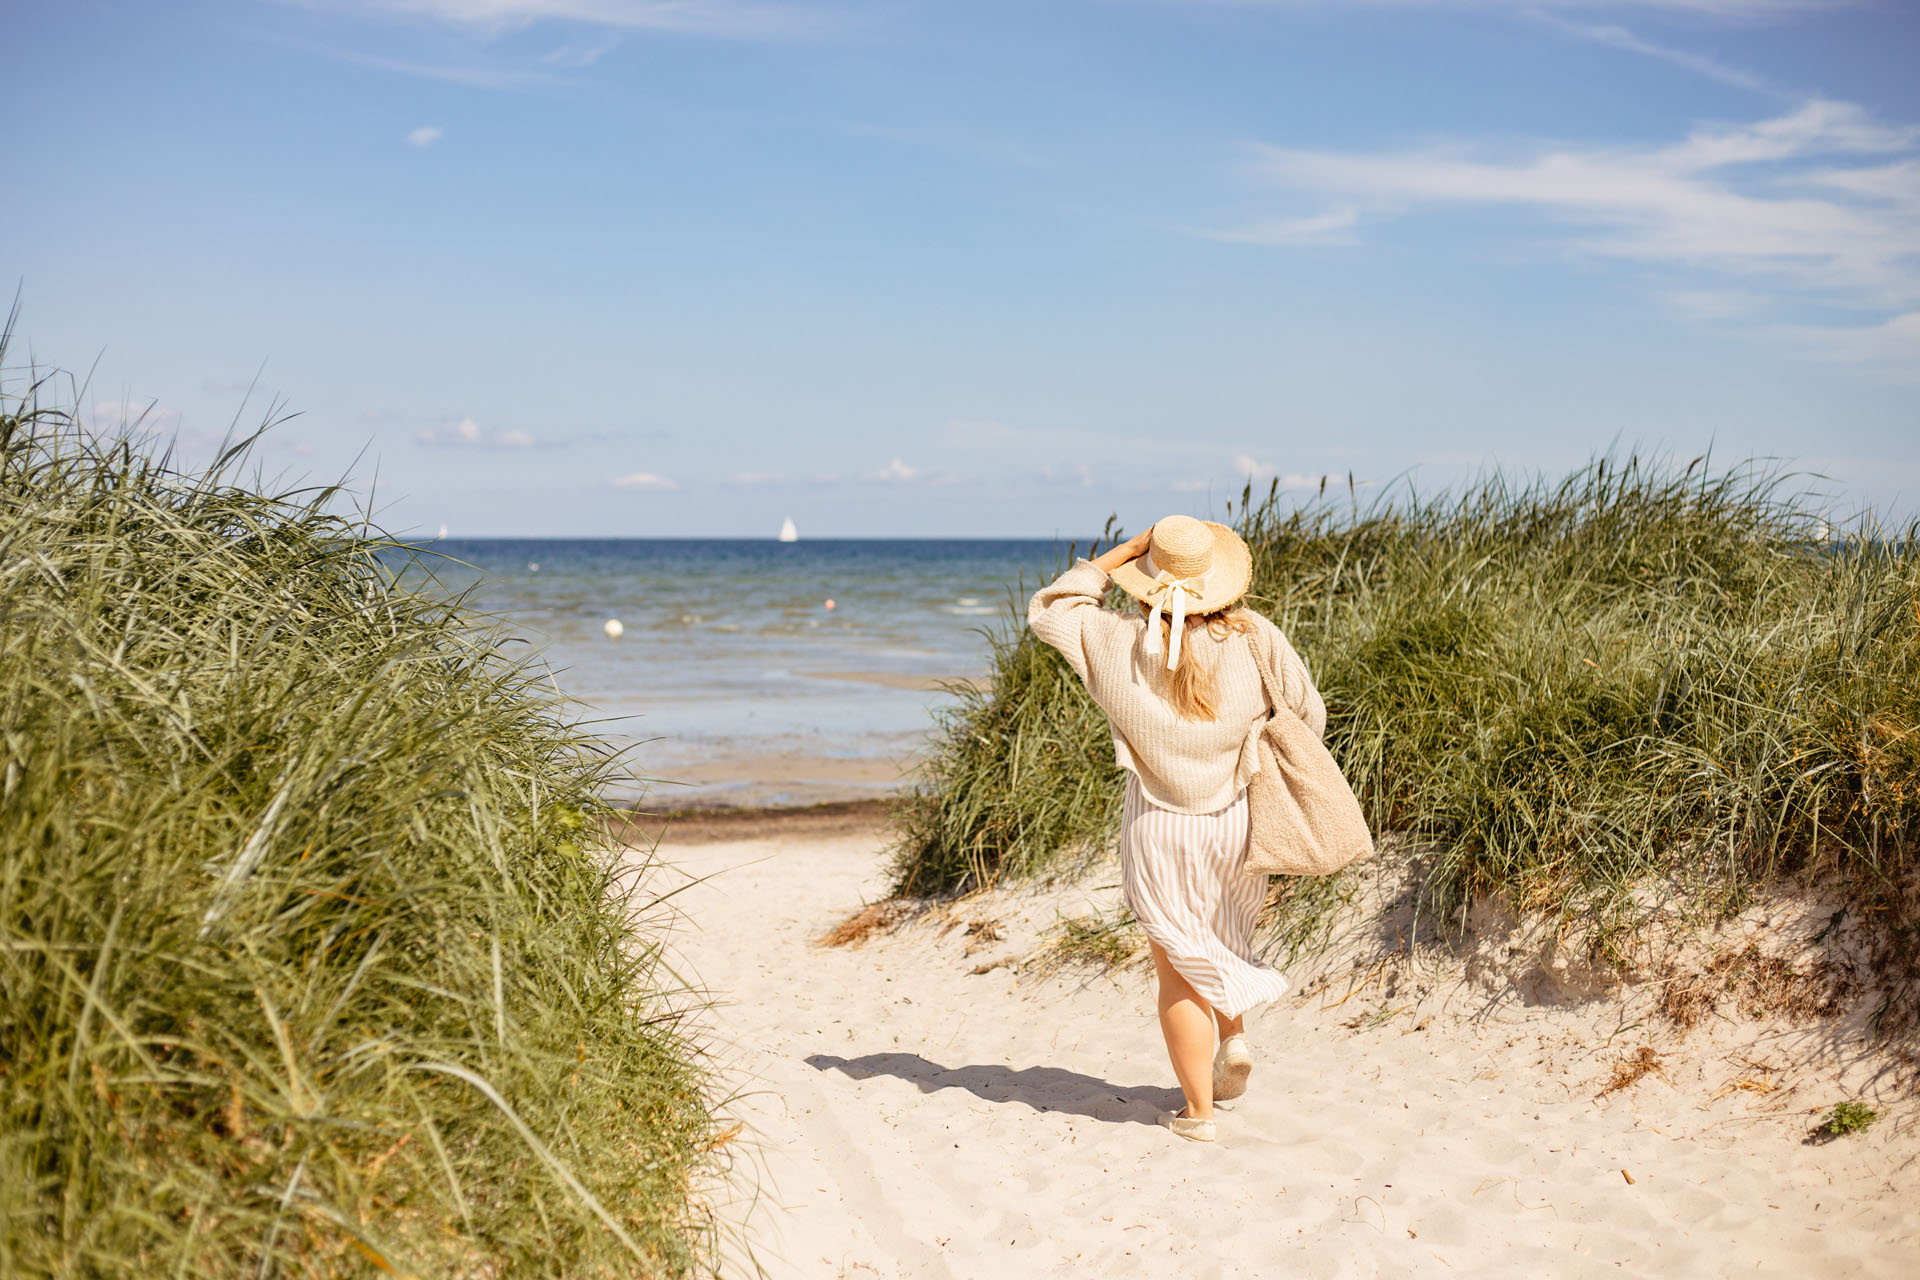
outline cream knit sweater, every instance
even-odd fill
[[[1084,559],[1032,597],[1027,618],[1038,637],[1061,651],[1110,720],[1117,763],[1137,775],[1147,799],[1163,808],[1187,814],[1212,813],[1231,804],[1258,770],[1257,738],[1268,712],[1255,652],[1275,654],[1277,683],[1289,707],[1318,735],[1324,735],[1326,708],[1304,664],[1282,634],[1266,619],[1253,614],[1265,635],[1214,641],[1202,628],[1188,633],[1183,661],[1206,661],[1214,664],[1218,715],[1212,722],[1179,717],[1166,698],[1165,658],[1142,653],[1147,620],[1139,611],[1113,612],[1099,607],[1110,580],[1105,571]]]

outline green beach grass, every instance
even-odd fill
[[[1252,547],[1256,583],[1248,603],[1277,621],[1306,659],[1330,706],[1328,741],[1379,832],[1393,832],[1416,880],[1422,929],[1441,931],[1483,895],[1584,931],[1604,958],[1625,960],[1650,913],[1707,919],[1741,907],[1756,889],[1794,875],[1840,885],[1849,910],[1874,923],[1883,973],[1920,970],[1920,616],[1916,536],[1860,525],[1833,539],[1806,499],[1760,467],[1666,469],[1603,458],[1558,482],[1514,483],[1496,474],[1457,494],[1424,500],[1400,489],[1363,508],[1347,492],[1300,507],[1249,490],[1230,514]],[[1006,879],[1064,874],[1110,848],[1121,795],[1104,719],[1061,658],[1024,628],[1024,601],[1016,601],[1014,624],[993,637],[993,682],[946,715],[922,785],[903,804],[893,886],[902,895],[958,893]],[[1312,949],[1353,892],[1352,876],[1275,882],[1271,927],[1284,955]]]
[[[48,400],[44,382],[0,398],[0,1274],[27,1276],[673,1276],[707,1271],[714,1240],[698,1194],[716,1172],[712,1120],[684,1015],[694,1006],[632,924],[645,875],[604,838],[600,785],[615,762],[499,650],[499,638],[458,604],[398,586],[422,558],[336,510],[338,489],[268,493],[236,479],[247,445],[194,472],[127,442],[97,441]]]

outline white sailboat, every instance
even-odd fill
[[[788,517],[784,520],[778,535],[778,541],[785,543],[796,542],[798,538],[797,530],[792,517]]]

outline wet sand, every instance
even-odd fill
[[[932,675],[906,674],[883,671],[846,671],[808,670],[799,673],[812,678],[872,684],[890,688],[927,692],[946,692],[957,688],[982,691],[991,686],[989,677],[977,675]]]
[[[791,750],[756,753],[740,750],[672,765],[672,781],[652,783],[632,806],[644,814],[659,815],[736,811],[770,815],[824,804],[881,801],[905,789],[922,760],[926,739],[922,736],[909,740],[893,755],[842,757]]]

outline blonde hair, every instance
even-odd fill
[[[1212,653],[1233,634],[1252,634],[1256,625],[1253,615],[1236,606],[1204,614],[1190,614],[1186,617],[1180,662],[1174,671],[1166,673],[1162,659],[1152,659],[1150,665],[1164,679],[1167,699],[1177,714],[1188,720],[1211,721],[1217,718],[1217,687]],[[1163,613],[1161,620],[1163,648],[1170,644],[1171,622]],[[1197,640],[1204,635],[1213,643],[1203,646],[1211,652],[1204,658]],[[1143,612],[1151,608],[1142,603]]]

